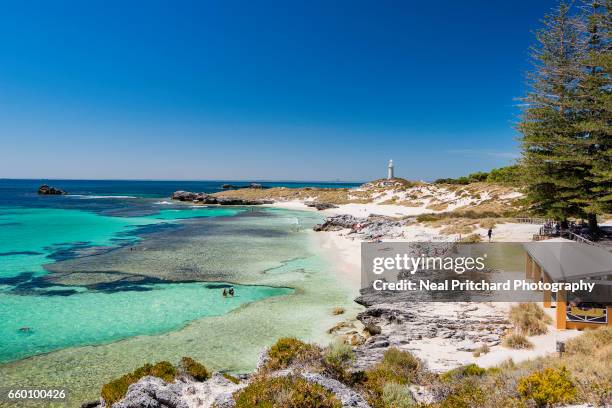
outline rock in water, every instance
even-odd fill
[[[43,195],[62,195],[66,194],[66,192],[60,189],[55,188],[45,184],[44,184],[40,186],[38,190],[38,194]]]

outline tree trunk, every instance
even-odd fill
[[[599,229],[597,221],[597,215],[595,214],[587,214],[588,226],[592,234],[597,235],[599,234]]]

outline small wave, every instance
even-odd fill
[[[167,201],[158,201],[160,202],[156,202],[153,204],[160,205],[171,205],[174,203]]]

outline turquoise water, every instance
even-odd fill
[[[282,337],[295,337],[324,344],[331,340],[326,330],[360,309],[352,301],[355,294],[341,285],[311,239],[313,225],[323,220],[319,213],[251,207],[195,207],[171,202],[167,191],[205,187],[188,183],[63,181],[51,184],[68,189],[69,196],[37,196],[35,181],[0,180],[0,385],[14,387],[55,387],[60,384],[70,387],[69,407],[79,407],[83,401],[98,398],[101,385],[144,364],[164,360],[176,363],[184,356],[190,356],[212,369],[241,373],[253,371],[260,351]],[[236,287],[236,298],[223,298],[220,292],[229,281]],[[337,307],[345,307],[346,314],[338,317],[330,312]]]
[[[108,293],[88,291],[69,296],[22,296],[0,295],[0,344],[0,361],[7,361],[71,346],[103,343],[138,335],[159,333],[172,330],[200,317],[222,315],[244,304],[262,299],[291,293],[291,289],[260,286],[234,285],[236,296],[224,298],[221,293],[223,284],[189,283],[140,285],[138,291],[127,291]],[[29,332],[19,331],[24,326],[30,327]]]
[[[141,281],[106,290],[98,290],[76,285],[55,285],[40,279],[33,284],[35,277],[43,277],[47,274],[43,266],[57,258],[68,258],[80,255],[85,251],[111,249],[127,242],[132,244],[142,239],[136,233],[139,227],[153,226],[202,217],[232,217],[244,210],[236,208],[200,207],[184,207],[160,210],[152,215],[136,217],[112,217],[81,210],[48,208],[0,208],[0,322],[0,361],[8,361],[75,345],[103,343],[137,335],[157,333],[175,329],[196,318],[225,314],[241,305],[268,297],[289,294],[291,289],[260,286],[237,286],[235,298],[223,298],[218,284],[196,283],[170,283],[157,280]]]
[[[165,221],[170,221],[200,217],[234,216],[241,210],[230,208],[205,207],[161,210],[157,214],[138,217],[117,217],[105,216],[92,212],[79,210],[47,208],[16,208],[0,207],[0,278],[14,276],[26,272],[37,274],[44,273],[42,265],[51,261],[47,257],[59,251],[74,247],[115,246],[123,242],[135,241],[137,237],[129,235],[136,227],[155,224]]]

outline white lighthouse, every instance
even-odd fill
[[[394,171],[393,160],[389,160],[388,167],[387,179],[389,179],[389,180],[394,178]]]

